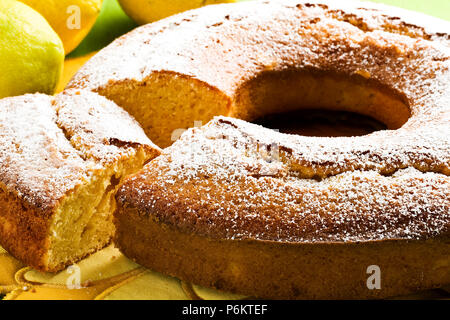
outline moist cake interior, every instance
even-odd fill
[[[104,169],[97,175],[90,176],[90,181],[76,189],[70,196],[66,197],[54,216],[49,232],[50,236],[50,243],[48,255],[48,264],[51,269],[59,269],[64,265],[75,261],[102,248],[110,242],[115,230],[112,220],[112,214],[116,206],[114,195],[125,177],[136,172],[141,169],[148,157],[144,149],[137,149],[132,157],[126,157]]]

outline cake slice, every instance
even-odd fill
[[[54,97],[39,94],[0,99],[0,244],[19,260],[39,270],[55,272],[106,246],[111,240],[114,230],[112,213],[116,205],[114,197],[118,186],[124,177],[141,169],[145,163],[159,154],[161,150],[149,140],[137,122],[123,110],[112,102],[94,93],[70,90]]]

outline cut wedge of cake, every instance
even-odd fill
[[[21,261],[41,271],[58,271],[109,244],[114,231],[112,213],[116,205],[114,198],[118,186],[124,177],[137,171],[148,161],[160,153],[160,149],[149,140],[137,122],[123,110],[112,102],[94,93],[70,90],[54,97],[39,94],[8,98],[0,100],[0,245]]]

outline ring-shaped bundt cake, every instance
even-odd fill
[[[299,1],[255,1],[213,6],[191,11],[139,28],[120,38],[89,61],[68,86],[92,90],[111,99],[135,116],[151,139],[162,147],[170,145],[173,131],[222,114],[204,127],[191,129],[140,172],[127,180],[118,193],[118,209],[115,214],[117,232],[116,243],[127,256],[152,269],[202,285],[266,298],[344,298],[387,297],[450,283],[450,30],[449,23],[394,8],[354,1]],[[385,123],[388,129],[359,137],[318,138],[282,134],[247,122],[271,113],[296,110],[300,108],[320,108],[349,111],[368,115]],[[381,288],[371,288],[367,283],[369,266],[378,266],[381,273]]]

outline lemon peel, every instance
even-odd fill
[[[103,0],[18,0],[28,5],[43,15],[55,31],[60,37],[64,45],[65,53],[68,54],[76,48],[89,32],[93,26],[97,18],[100,13]]]
[[[64,57],[64,50],[61,40],[48,23],[39,13],[23,3],[13,0],[1,0],[0,5],[0,71],[0,98],[37,92],[53,94],[62,72]]]

